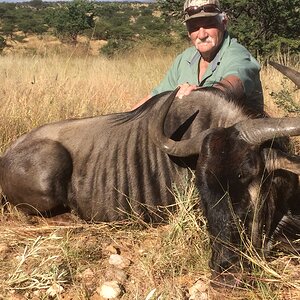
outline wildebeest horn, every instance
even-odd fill
[[[300,136],[300,117],[290,118],[273,118],[251,119],[240,122],[232,126],[239,131],[240,138],[249,143],[255,145],[261,144],[262,142],[279,137],[290,136]]]
[[[239,123],[234,126],[240,133],[240,137],[246,141],[252,144],[259,144],[267,140],[272,139],[276,137],[291,136],[296,136],[300,135],[300,118],[299,117],[295,118],[282,118],[278,119],[274,118],[266,119],[250,119]],[[300,73],[287,67],[274,62],[269,62],[272,66],[281,72],[294,82],[300,88]]]
[[[297,85],[298,88],[300,88],[300,73],[290,68],[279,64],[272,61],[270,61],[269,64],[286,76]]]
[[[159,112],[155,112],[155,115],[152,117],[155,118],[155,122],[149,122],[149,133],[152,140],[158,148],[159,148],[164,152],[170,155],[180,157],[184,157],[197,154],[199,153],[200,146],[204,138],[211,130],[210,128],[206,130],[188,140],[175,141],[167,137],[164,133],[164,124],[165,118],[168,112],[170,107],[174,100],[179,89],[179,87],[172,92],[166,100]]]

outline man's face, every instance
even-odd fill
[[[225,21],[220,21],[219,17],[202,17],[198,18],[192,19],[186,22],[186,24],[189,34],[189,36],[192,42],[198,50],[203,56],[207,56],[209,57],[214,56],[217,50],[222,42],[226,25]]]

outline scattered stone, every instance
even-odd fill
[[[9,296],[8,300],[26,300],[25,296],[18,294],[14,294],[10,296]],[[5,299],[4,297],[3,299]]]
[[[151,300],[154,295],[156,291],[156,288],[155,288],[151,290],[146,297],[145,300]]]
[[[122,292],[122,288],[120,284],[116,281],[106,281],[108,282],[104,282],[101,287],[97,288],[97,293],[105,299],[115,299],[120,296],[121,296]]]
[[[50,288],[48,288],[47,292],[46,290],[46,294],[51,297],[53,297],[59,295],[64,291],[63,287],[56,283],[54,283]]]
[[[102,298],[97,292],[95,293],[88,299],[93,300],[103,300],[103,296]]]
[[[82,281],[87,290],[91,291],[93,290],[96,283],[96,277],[94,272],[89,268],[82,272],[80,276],[82,279]]]
[[[89,268],[85,270],[84,270],[81,275],[81,277],[85,280],[91,280],[95,277],[95,273]]]
[[[111,268],[107,270],[105,274],[105,279],[109,281],[117,281],[123,284],[124,284],[128,277],[128,275],[124,270],[116,268]]]
[[[189,289],[189,300],[208,300],[208,284],[201,280],[199,280],[190,288]]]
[[[120,254],[120,249],[117,247],[111,244],[109,245],[105,248],[106,251],[112,254]]]
[[[144,249],[139,249],[138,252],[140,256],[145,256],[149,253]]]
[[[45,295],[45,290],[35,290],[37,291],[33,291],[33,296],[37,298],[38,299],[42,298],[43,295]]]
[[[109,263],[117,268],[122,269],[127,268],[130,264],[131,263],[130,260],[118,254],[112,254],[109,258]]]
[[[0,258],[2,258],[2,259],[6,258],[7,255],[9,251],[10,250],[8,245],[5,243],[0,243]]]

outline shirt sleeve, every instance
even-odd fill
[[[234,75],[238,77],[242,82],[244,90],[246,96],[252,95],[255,88],[259,87],[260,77],[259,73],[260,71],[260,66],[258,62],[251,55],[248,51],[243,53],[239,53],[239,55],[234,55],[234,53],[231,54],[231,58],[228,62],[224,73],[222,77],[224,78],[230,75]]]

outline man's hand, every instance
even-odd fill
[[[192,85],[188,83],[185,83],[178,86],[180,87],[179,91],[178,91],[176,96],[180,99],[182,99],[184,95],[185,96],[189,95],[191,92],[191,91],[195,90],[199,88],[200,87],[196,85]]]

